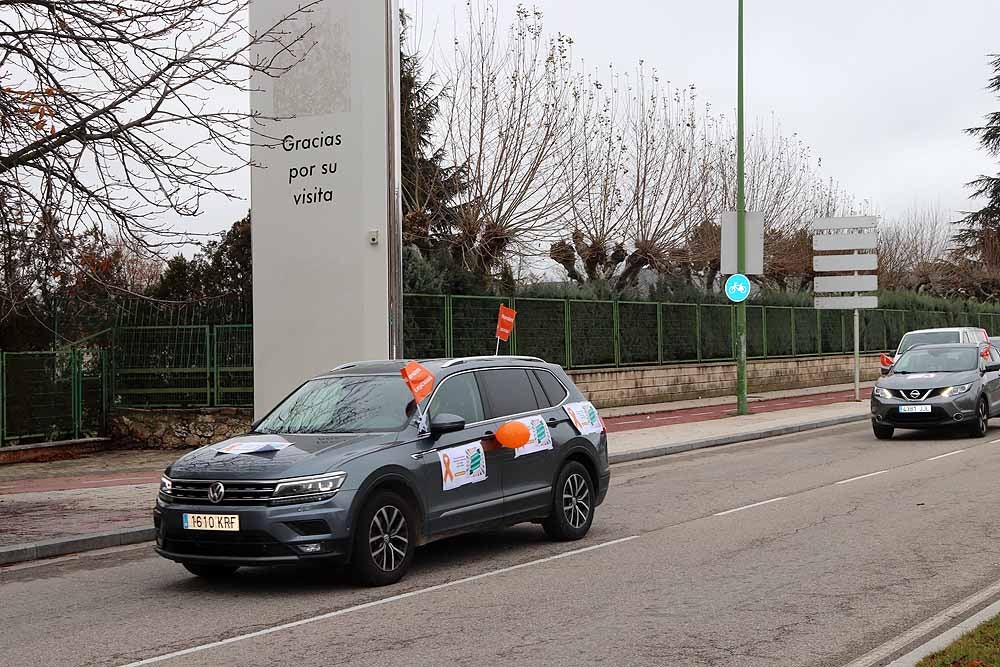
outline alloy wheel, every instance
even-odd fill
[[[563,490],[563,510],[567,521],[573,528],[578,529],[585,525],[590,515],[590,492],[588,483],[581,474],[573,473],[566,479]]]
[[[988,417],[987,410],[985,402],[980,401],[977,413],[979,421],[980,432],[985,432],[988,428]]]
[[[390,573],[403,563],[409,546],[407,522],[403,513],[400,509],[391,505],[380,508],[373,516],[369,531],[369,548],[373,562],[382,570]]]

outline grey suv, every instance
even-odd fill
[[[990,417],[1000,414],[1000,352],[989,344],[941,344],[915,346],[903,353],[890,368],[889,375],[878,382],[872,391],[871,406],[873,432],[877,439],[890,439],[896,428],[921,429],[940,427],[958,427],[978,437],[985,435]]]
[[[200,576],[226,576],[242,565],[270,565],[321,559],[349,563],[360,582],[382,586],[400,580],[410,567],[417,545],[455,534],[530,521],[541,523],[551,539],[572,541],[585,536],[608,489],[610,474],[604,422],[560,367],[529,357],[486,357],[421,362],[434,376],[433,392],[417,405],[401,375],[404,361],[350,363],[305,382],[245,435],[187,453],[164,471],[154,513],[157,552]],[[516,421],[528,442],[517,448],[500,447],[498,431]]]

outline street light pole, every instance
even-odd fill
[[[744,64],[743,60],[744,42],[743,36],[744,10],[744,0],[739,0],[738,35],[738,89],[737,112],[737,272],[743,274],[746,269],[746,213],[745,190],[744,112]],[[748,414],[746,364],[747,366],[746,347],[747,324],[746,315],[746,301],[742,300],[736,306],[737,368],[737,411],[739,415]]]

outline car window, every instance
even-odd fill
[[[395,432],[405,428],[412,406],[412,397],[402,378],[397,376],[348,376],[321,378],[307,382],[286,399],[254,429],[262,433],[290,434],[299,433],[332,433]]]
[[[567,391],[560,381],[549,371],[541,370],[536,370],[534,373],[541,385],[548,400],[550,405],[557,405],[563,401],[567,395]]]
[[[976,370],[979,366],[979,353],[977,349],[972,347],[963,347],[959,348],[919,348],[907,352],[896,362],[893,372],[903,374],[912,373],[953,372]]]
[[[989,348],[990,356],[990,363],[997,364],[995,363],[1000,363],[1000,351],[995,347],[992,344]]]
[[[433,397],[429,409],[431,419],[440,414],[451,414],[461,417],[468,423],[484,421],[484,412],[479,389],[474,373],[462,373],[450,377],[443,381]]]
[[[495,418],[535,411],[539,409],[527,372],[523,369],[497,369],[480,371],[476,373],[488,405],[488,418]]]
[[[901,354],[913,347],[917,345],[938,344],[957,343],[961,342],[960,334],[956,331],[951,331],[947,332],[932,332],[910,333],[906,334],[901,340],[897,354]]]

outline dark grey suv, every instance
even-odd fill
[[[188,453],[165,470],[154,512],[158,553],[200,576],[226,576],[242,565],[270,565],[321,559],[350,563],[360,582],[376,586],[398,581],[410,567],[417,545],[455,534],[530,521],[541,523],[553,540],[581,539],[588,531],[609,486],[607,439],[603,421],[560,367],[527,357],[485,357],[421,362],[434,376],[433,392],[417,406],[401,374],[404,362],[365,362],[345,365],[306,382],[244,435]],[[517,429],[529,440],[516,449],[499,445],[501,426],[509,433]]]
[[[911,348],[894,361],[888,376],[878,382],[872,391],[871,406],[873,432],[877,439],[890,439],[896,428],[913,429],[927,429],[939,427],[961,428],[978,437],[985,435],[990,417],[1000,414],[1000,353],[993,345],[982,344],[951,344],[921,345]]]

